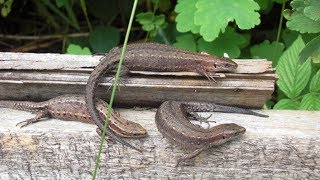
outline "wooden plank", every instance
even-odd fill
[[[28,70],[68,70],[73,69],[84,70],[91,67],[92,68],[96,66],[103,57],[102,55],[75,55],[65,54],[43,53],[20,53],[4,52],[0,52],[0,69]],[[262,73],[268,71],[273,71],[271,61],[266,61],[266,59],[257,59],[253,61],[250,59],[233,59],[239,65],[236,73]]]
[[[103,148],[102,160],[98,175],[98,179],[210,179],[219,178],[238,179],[242,178],[263,179],[320,179],[320,112],[306,111],[263,111],[271,118],[262,118],[244,115],[216,113],[209,120],[215,120],[219,123],[234,122],[239,124],[247,129],[245,135],[231,142],[216,148],[212,148],[202,153],[194,159],[177,168],[173,167],[177,158],[187,152],[172,144],[157,131],[154,121],[155,110],[147,110],[141,111],[126,109],[121,109],[122,116],[140,123],[148,130],[149,136],[141,139],[129,139],[127,141],[145,150],[142,154],[117,144],[109,144]],[[0,179],[90,179],[93,171],[99,140],[95,132],[96,126],[73,122],[67,122],[56,120],[43,121],[21,129],[14,125],[18,122],[33,117],[30,113],[6,109],[0,109],[0,165]],[[212,113],[203,113],[203,117]]]
[[[162,102],[166,100],[198,100],[207,101],[230,105],[240,105],[246,107],[261,108],[266,100],[269,99],[274,90],[274,83],[277,78],[275,74],[270,61],[262,60],[235,60],[239,65],[236,73],[217,73],[216,76],[217,83],[211,82],[195,73],[185,72],[178,72],[174,73],[170,72],[131,72],[130,76],[124,77],[123,81],[126,86],[120,85],[121,92],[117,93],[116,103],[120,105],[133,106],[140,105],[152,106],[156,107]],[[73,93],[84,94],[85,86],[90,73],[93,67],[98,63],[102,56],[86,56],[59,54],[10,53],[0,53],[0,99],[25,100],[32,100],[39,101],[46,100],[59,95]],[[106,77],[98,90],[98,95],[102,98],[109,97],[107,90],[111,84],[113,75]]]

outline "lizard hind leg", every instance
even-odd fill
[[[209,126],[207,127],[210,128],[210,122],[212,122],[216,123],[216,121],[212,121],[208,120],[212,115],[212,114],[207,117],[203,117],[201,116],[197,113],[190,110],[188,108],[184,107],[185,111],[187,115],[188,120],[192,121],[190,120],[198,121],[201,123],[199,124],[205,123]]]
[[[124,86],[125,88],[125,83],[122,77],[124,77],[129,74],[130,71],[129,70],[126,66],[122,66],[121,69],[121,71],[119,77],[119,82],[117,86],[117,87],[120,93],[120,86],[119,86],[120,84]],[[112,84],[114,84],[115,76],[111,78],[106,82],[111,82],[112,80]],[[108,88],[107,92],[109,92],[109,91],[113,85],[112,85]],[[115,68],[114,66],[113,68]]]
[[[48,113],[49,115],[48,111],[41,111],[36,113],[36,117],[25,120],[20,122],[16,124],[16,126],[20,126],[20,128],[22,128],[31,124],[41,121],[42,118],[49,117]]]
[[[179,166],[180,163],[187,160],[191,159],[197,156],[204,150],[208,148],[207,146],[204,146],[200,148],[195,150],[192,152],[188,154],[186,154],[179,158],[176,163],[175,167]]]

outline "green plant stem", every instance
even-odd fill
[[[285,3],[284,1],[282,5],[280,19],[277,32],[276,42],[279,42],[282,28],[283,20],[283,12],[285,8]]]
[[[99,166],[102,149],[103,144],[105,140],[106,134],[106,132],[110,116],[114,99],[117,88],[117,86],[121,69],[122,64],[124,57],[126,49],[126,45],[127,45],[131,28],[135,12],[137,5],[138,0],[135,0],[133,6],[129,22],[125,38],[121,54],[119,62],[117,71],[115,76],[115,80],[113,85],[112,92],[109,103],[107,112],[106,119],[104,126],[103,132],[101,138],[99,150],[97,157],[94,171],[92,180],[95,180],[97,172]]]
[[[274,60],[276,53],[277,55],[278,47],[278,41],[279,43],[282,28],[283,20],[283,12],[285,8],[285,2],[283,2],[282,5],[280,18],[277,32],[276,42],[277,42],[274,50],[272,60]]]
[[[92,27],[90,21],[88,17],[88,13],[87,12],[85,0],[80,0],[81,7],[85,17],[88,27],[90,32],[92,32]]]

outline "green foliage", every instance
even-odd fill
[[[280,58],[279,62],[276,68],[277,74],[279,75],[279,79],[277,82],[277,84],[280,89],[289,99],[282,99],[275,105],[274,109],[297,109],[316,110],[319,106],[317,103],[320,97],[318,92],[319,88],[319,79],[320,74],[319,72],[313,77],[309,86],[309,92],[303,96],[302,93],[303,91],[308,85],[311,73],[311,61],[309,60],[305,61],[303,64],[299,64],[298,58],[301,51],[305,46],[305,45],[300,35],[287,50],[283,54]],[[302,99],[301,103],[297,103]]]
[[[67,54],[83,55],[90,55],[92,54],[89,48],[87,47],[81,48],[81,46],[73,44],[70,44],[67,49]]]
[[[158,30],[165,28],[167,26],[167,22],[165,20],[165,16],[162,14],[157,16],[150,12],[145,12],[147,13],[140,13],[135,17],[137,17],[137,21],[142,25],[142,29],[150,34],[151,37],[155,37],[157,34]]]
[[[1,15],[2,17],[6,17],[11,11],[11,7],[13,2],[13,0],[0,0]]]
[[[314,63],[320,63],[320,56],[319,58],[320,52],[320,34],[319,36],[315,38],[309,42],[307,44],[305,48],[301,51],[299,60],[302,62],[306,60],[308,57],[312,57],[311,58]]]
[[[179,0],[175,10],[178,14],[176,19],[177,23],[177,30],[181,32],[185,32],[190,31],[194,33],[198,33],[198,31],[205,41],[212,41],[217,38],[220,32],[224,32],[229,22],[235,21],[240,29],[250,29],[259,24],[260,23],[259,14],[255,11],[259,10],[259,5],[253,0],[244,0],[240,1],[228,0],[223,1],[219,0]]]
[[[120,40],[120,35],[117,29],[112,27],[98,26],[97,27],[96,26],[90,34],[89,41],[89,42],[94,52],[99,53],[107,52],[119,44]]]
[[[198,43],[198,47],[199,51],[207,52],[211,54],[216,54],[214,55],[223,56],[225,52],[226,53],[232,58],[238,58],[240,54],[241,53],[240,48],[242,45],[247,43],[247,39],[242,35],[238,33],[237,33],[231,28],[227,28],[226,31],[213,41],[211,42],[206,42],[204,39],[200,38],[197,43]]]
[[[320,1],[318,0],[293,0],[290,4],[293,9],[292,10],[286,9],[284,13],[284,18],[288,19],[287,24],[287,26],[289,29],[298,31],[302,33],[316,33],[320,32],[320,21],[319,16],[320,10]]]
[[[273,62],[273,66],[275,67],[278,63],[278,61],[283,52],[284,48],[285,48],[284,44],[279,42],[275,42],[275,41],[271,43],[270,42],[269,40],[265,40],[260,44],[255,45],[251,47],[250,51],[252,56],[252,58],[267,58],[265,59],[270,60]]]
[[[131,34],[130,41],[137,41],[148,40],[164,43],[195,52],[206,52],[220,56],[226,53],[233,58],[266,58],[272,61],[279,77],[277,84],[276,100],[270,100],[267,106],[272,108],[273,104],[275,109],[305,109],[312,110],[319,109],[319,82],[320,54],[320,0],[224,0],[180,0],[176,1],[164,0],[140,0],[138,6],[137,13]],[[26,35],[45,36],[50,38],[39,42],[61,41],[60,47],[51,48],[57,51],[62,49],[71,54],[85,54],[107,52],[113,47],[119,45],[124,37],[133,2],[132,0],[38,0],[24,1],[0,0],[0,7],[3,18],[2,18],[0,31],[3,35],[8,32],[15,35]],[[22,44],[24,40],[19,40],[15,43],[8,43],[4,39],[5,44]],[[281,9],[288,8],[283,14],[287,19],[282,18]],[[55,46],[59,43],[51,43]],[[262,18],[260,24],[260,13]],[[278,24],[287,24],[282,26]]]
[[[182,34],[178,36],[177,35],[176,41],[177,42],[173,44],[174,46],[179,48],[188,50],[194,52],[198,51],[197,50],[197,44],[195,43],[195,39],[193,35],[190,33],[185,33],[187,34]]]

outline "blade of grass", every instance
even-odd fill
[[[94,171],[92,180],[93,179],[94,180],[96,179],[97,171],[99,166],[102,149],[103,144],[105,140],[107,127],[109,120],[111,112],[114,99],[116,91],[120,73],[122,64],[124,57],[129,36],[133,20],[137,4],[138,0],[135,0],[133,6],[129,22],[125,38],[121,54],[119,62],[117,71],[115,76],[115,80],[113,86],[109,104],[107,112],[106,119],[104,126],[103,132],[101,136],[99,151],[97,155],[97,157]]]

